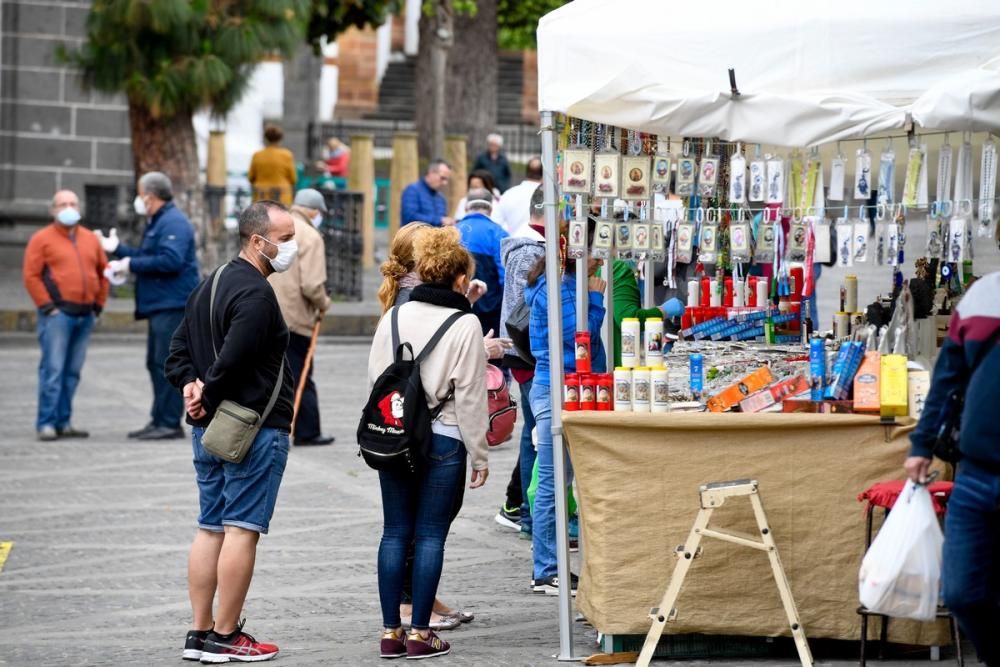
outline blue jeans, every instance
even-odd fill
[[[184,309],[172,309],[152,313],[149,317],[146,366],[150,376],[153,388],[153,402],[151,410],[151,421],[154,426],[170,428],[179,428],[183,412],[183,400],[181,392],[166,379],[164,368],[172,336],[184,317]]]
[[[960,463],[946,514],[942,580],[944,601],[956,618],[963,633],[975,644],[981,660],[992,667],[1000,664],[1000,549],[1000,471],[987,471],[966,459]]]
[[[538,483],[535,497],[532,521],[533,563],[533,575],[535,580],[557,575],[556,524],[554,462],[553,441],[551,431],[551,414],[550,387],[533,382],[530,392],[530,403],[535,421],[538,444],[537,456],[538,468]],[[573,472],[568,455],[566,458],[567,486],[572,483]]]
[[[37,333],[41,349],[41,359],[39,364],[38,403],[36,422],[36,430],[48,425],[59,430],[71,424],[73,398],[78,385],[85,358],[87,345],[95,320],[94,314],[78,316],[61,313],[46,315],[39,312],[37,318]]]
[[[385,627],[394,628],[401,625],[399,611],[408,549],[413,542],[414,547],[412,586],[412,627],[420,629],[428,628],[442,568],[444,547],[453,516],[453,509],[463,488],[466,466],[466,449],[462,441],[434,433],[426,467],[416,475],[380,471],[379,475],[383,505],[384,526],[378,553],[378,582],[380,603]]]
[[[520,515],[521,532],[532,532],[532,520],[528,498],[528,490],[530,486],[536,455],[531,435],[536,423],[530,402],[530,393],[532,386],[532,381],[519,384],[521,406],[523,419],[519,456],[519,468],[523,498]]]
[[[273,428],[261,428],[245,457],[240,463],[225,462],[207,451],[201,443],[205,428],[195,426],[192,430],[193,455],[199,494],[200,513],[198,519],[199,527],[214,532],[223,532],[224,526],[229,525],[264,534],[268,531],[287,460],[290,437],[286,431]]]

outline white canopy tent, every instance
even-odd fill
[[[541,18],[538,29],[538,96],[541,115],[547,238],[558,235],[554,112],[590,121],[667,136],[716,137],[725,140],[803,147],[909,127],[911,121],[924,130],[963,131],[1000,131],[1000,3],[977,0],[879,0],[800,1],[679,3],[662,0],[575,0]],[[557,244],[547,244],[549,350],[562,349]],[[572,606],[568,585],[559,586],[560,660],[575,660],[572,639]],[[561,582],[570,581],[565,494],[556,493],[558,575]],[[560,410],[551,411],[556,490],[566,485]],[[551,355],[550,381],[552,406],[561,405],[562,355]],[[583,276],[578,276],[578,289],[584,289]]]
[[[1000,3],[969,0],[934,2],[927,0],[847,0],[811,2],[780,0],[769,2],[674,3],[661,0],[576,0],[542,18],[537,29],[539,109],[636,130],[676,136],[694,136],[802,147],[904,127],[908,112],[916,124],[927,130],[1000,130]],[[740,97],[732,97],[727,69],[733,68]]]

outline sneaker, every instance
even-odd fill
[[[59,438],[78,438],[80,439],[89,438],[89,432],[77,429],[71,425],[67,425],[66,427],[56,429]]]
[[[58,434],[56,430],[53,426],[47,425],[41,427],[37,432],[37,439],[40,441],[53,441],[58,438]]]
[[[412,632],[407,635],[406,642],[406,656],[408,660],[413,660],[436,657],[448,654],[450,651],[450,645],[445,641],[439,638],[433,631],[429,631],[428,637],[424,638],[417,632]]]
[[[182,657],[184,660],[199,661],[202,656],[205,640],[211,631],[209,630],[204,631],[192,630],[187,633]]]
[[[504,503],[495,517],[495,522],[506,528],[518,531],[520,530],[520,507],[508,508]]]
[[[552,576],[532,580],[532,588],[533,592],[549,595],[559,595],[559,584],[558,577],[554,575]],[[578,578],[576,574],[571,573],[571,595],[576,597],[578,584]]]
[[[245,620],[240,622],[236,629],[229,635],[221,635],[213,630],[205,639],[200,662],[207,664],[235,662],[254,662],[270,660],[278,654],[279,650],[277,645],[260,643],[252,636],[242,631]]]
[[[380,645],[380,658],[393,659],[407,656],[407,648],[405,640],[405,634],[403,628],[398,628],[394,630],[387,629],[383,632]]]
[[[532,528],[527,527],[522,524],[520,528],[519,535],[519,539],[524,540],[531,541],[533,536],[532,535]]]

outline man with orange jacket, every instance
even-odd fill
[[[78,196],[71,191],[63,190],[54,195],[51,208],[53,222],[33,235],[26,248],[23,266],[24,284],[38,310],[37,332],[42,355],[39,367],[38,400],[36,431],[40,440],[49,441],[59,438],[86,438],[89,434],[72,426],[72,400],[79,382],[89,337],[96,318],[105,304],[108,292],[108,282],[104,275],[107,259],[96,234],[78,224],[81,218]]]

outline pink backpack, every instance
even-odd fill
[[[487,442],[490,447],[495,447],[510,439],[516,423],[517,411],[517,404],[512,398],[502,370],[495,365],[486,364],[486,380],[488,400],[489,424],[487,435]]]

